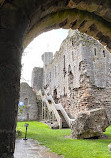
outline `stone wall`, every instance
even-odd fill
[[[38,113],[38,117],[37,120],[40,121],[43,119],[42,116],[42,102],[40,94],[37,94],[36,92],[37,102]]]
[[[59,51],[55,53],[54,57],[48,66],[44,62],[44,78],[43,85],[47,93],[52,95],[56,100],[56,102],[60,102],[66,110],[70,117],[72,118],[77,117],[79,113],[89,110],[101,107],[105,107],[110,121],[111,121],[110,117],[111,115],[110,109],[111,103],[111,98],[110,94],[111,90],[111,56],[99,42],[88,36],[79,32],[80,31],[72,31],[68,36],[62,43]],[[56,97],[55,94],[55,90],[56,92]]]
[[[24,102],[24,106],[26,107],[24,107],[22,112],[19,111],[18,114],[18,120],[21,121],[37,120],[38,118],[38,109],[36,101],[36,94],[32,89],[27,83],[24,82],[20,84],[20,99],[18,99],[22,102]]]
[[[43,68],[35,67],[32,72],[31,85],[31,87],[35,90],[33,91],[37,91],[41,89],[43,84]]]

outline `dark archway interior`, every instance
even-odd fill
[[[53,29],[64,28],[80,29],[78,30],[92,36],[97,39],[111,52],[111,1],[109,0],[104,1],[100,0],[92,0],[88,1],[84,0],[27,0],[0,0],[0,65],[0,90],[1,88],[0,95],[0,143],[0,157],[5,158],[12,158],[14,150],[15,142],[15,131],[16,125],[17,107],[19,95],[20,80],[21,62],[21,55],[23,50],[35,37],[43,32]]]

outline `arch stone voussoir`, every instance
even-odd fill
[[[38,23],[34,23],[36,24],[27,32],[24,42],[24,47],[26,47],[30,41],[38,35],[45,31],[48,31],[52,29],[56,29],[60,28],[69,29],[69,28],[73,29],[77,29],[82,32],[94,37],[96,39],[100,41],[100,43],[104,45],[110,52],[111,46],[110,48],[111,38],[111,24],[93,13],[89,13],[86,11],[81,11],[77,9],[68,9],[64,10],[52,13],[40,19]],[[100,33],[101,31],[101,35]]]

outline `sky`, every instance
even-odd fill
[[[57,51],[58,51],[63,40],[67,37],[68,33],[68,30],[62,29],[57,29],[59,30],[54,30],[43,33],[34,39],[27,47],[24,51],[22,58],[22,69],[21,78],[21,82],[27,82],[30,86],[31,84],[31,77],[32,71],[34,67],[43,67],[43,63],[41,57],[41,55],[45,52],[53,52],[53,54]]]

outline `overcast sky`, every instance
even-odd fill
[[[43,63],[41,59],[41,55],[45,52],[50,51],[48,52],[53,52],[53,54],[57,51],[58,51],[63,40],[67,37],[68,33],[68,30],[62,29],[58,29],[60,30],[54,30],[44,33],[40,35],[32,41],[24,51],[22,59],[22,66],[23,64],[22,70],[21,81],[27,81],[29,84],[30,86],[31,74],[34,67],[42,67],[43,65]]]

